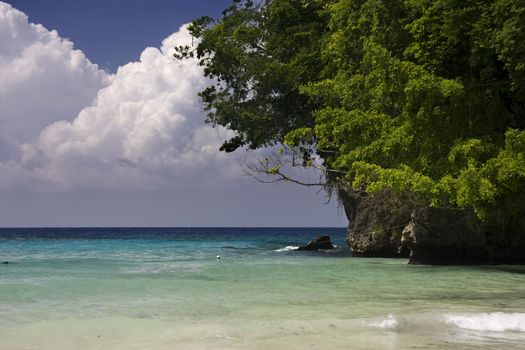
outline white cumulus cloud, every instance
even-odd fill
[[[41,129],[55,121],[62,120],[73,120],[81,109],[92,102],[98,91],[109,83],[110,77],[96,65],[91,63],[81,51],[74,49],[72,43],[59,37],[56,31],[49,31],[39,24],[30,24],[25,14],[5,3],[0,2],[0,147],[0,161],[14,157],[17,153],[19,143],[28,142],[38,136]]]
[[[138,62],[131,62],[119,68],[116,74],[110,76],[88,61],[81,51],[74,50],[72,42],[61,39],[55,31],[49,31],[40,25],[30,24],[24,14],[8,5],[0,2],[0,92],[1,106],[0,147],[5,154],[0,160],[0,186],[22,186],[66,189],[71,188],[136,188],[147,189],[170,188],[192,184],[213,186],[225,180],[238,178],[241,173],[237,157],[219,152],[218,147],[229,134],[226,130],[205,125],[197,93],[205,87],[206,81],[196,61],[177,62],[172,59],[172,48],[176,45],[191,42],[191,37],[184,27],[164,40],[160,49],[150,47],[143,51]]]

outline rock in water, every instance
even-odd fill
[[[504,221],[494,213],[490,213],[485,221],[480,221],[471,210],[466,210],[424,207],[415,209],[412,214],[410,223],[403,229],[401,244],[411,250],[409,262],[413,264],[432,264],[436,265],[467,264],[525,264],[525,228],[523,224],[525,217],[519,216],[508,218]]]
[[[409,263],[416,264],[449,265],[464,264],[525,264],[525,209],[511,213],[496,209],[488,213],[484,221],[479,220],[471,209],[451,208],[433,208],[415,203],[409,195],[397,194],[386,191],[379,192],[372,195],[355,195],[350,192],[340,191],[339,195],[344,205],[345,212],[349,220],[348,237],[347,242],[353,256],[376,257],[396,257],[409,258]]]
[[[301,246],[296,250],[303,251],[313,251],[321,249],[334,249],[334,247],[328,235],[323,235],[311,241],[306,245],[305,246]]]
[[[347,243],[354,257],[387,257],[391,258],[398,257],[408,258],[410,251],[405,249],[400,243],[403,229],[410,220],[410,216],[414,206],[410,200],[400,195],[395,195],[387,191],[383,191],[364,197],[354,197],[342,191],[339,194],[344,206],[345,212],[349,220],[348,233],[349,233]]]

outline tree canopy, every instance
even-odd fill
[[[237,136],[225,142],[222,149],[228,152],[247,144],[251,149],[281,143],[315,152],[322,158],[328,181],[355,191],[372,192],[387,189],[411,194],[419,201],[428,205],[473,208],[481,219],[495,209],[510,213],[523,212],[525,201],[525,40],[525,3],[519,0],[270,0],[257,3],[246,0],[234,0],[221,19],[200,18],[192,23],[189,30],[199,40],[196,48],[178,47],[176,57],[196,55],[208,76],[215,82],[200,94],[210,122],[230,128]]]

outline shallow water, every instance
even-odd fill
[[[0,260],[11,262],[0,267],[0,349],[232,349],[447,349],[525,349],[525,267],[515,266],[480,267],[435,267],[406,265],[406,260],[352,258],[344,248],[345,229],[219,229],[0,229]],[[342,249],[329,252],[296,252],[284,248],[305,243],[320,233],[328,233]]]

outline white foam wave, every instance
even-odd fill
[[[296,246],[288,246],[274,250],[276,252],[284,252],[297,250],[300,247]]]
[[[398,320],[396,319],[394,315],[390,314],[389,314],[387,318],[383,320],[369,323],[369,326],[384,329],[395,329],[399,324]]]
[[[504,332],[508,331],[517,332],[525,332],[525,313],[511,313],[496,312],[492,313],[484,313],[465,315],[445,315],[445,319],[448,324],[452,324],[460,328],[465,329],[479,331]]]

